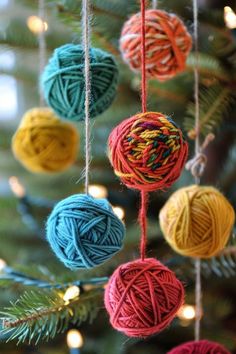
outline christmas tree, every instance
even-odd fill
[[[140,112],[140,96],[141,74],[132,72],[122,59],[119,47],[119,41],[123,25],[132,14],[139,12],[139,1],[95,0],[91,2],[91,45],[114,55],[119,71],[119,81],[117,94],[112,104],[107,110],[91,122],[91,155],[89,191],[94,198],[107,198],[118,216],[125,223],[126,231],[123,249],[108,261],[96,268],[72,271],[64,266],[54,255],[46,239],[45,222],[57,202],[71,195],[84,192],[84,148],[85,136],[83,123],[74,123],[79,135],[76,160],[70,168],[57,174],[35,174],[24,168],[14,157],[11,147],[12,138],[25,112],[29,109],[39,106],[39,65],[48,61],[55,49],[67,43],[80,44],[83,30],[81,14],[82,0],[65,0],[45,1],[43,21],[38,11],[39,1],[11,0],[0,3],[1,28],[0,35],[0,149],[1,153],[0,198],[1,217],[0,222],[1,248],[0,255],[1,316],[0,353],[69,353],[66,338],[69,330],[76,329],[82,333],[83,339],[82,353],[165,353],[179,344],[193,339],[195,312],[194,286],[195,280],[193,259],[176,254],[169,246],[163,237],[158,218],[160,211],[173,192],[194,183],[189,171],[183,170],[181,176],[165,193],[160,190],[150,194],[148,213],[148,257],[157,258],[177,274],[185,288],[185,304],[169,327],[159,334],[148,339],[133,338],[129,339],[123,334],[114,330],[105,311],[103,298],[108,278],[119,265],[139,257],[139,227],[137,218],[140,201],[139,192],[125,187],[115,175],[107,156],[107,142],[110,132],[122,121]],[[218,188],[235,208],[236,201],[235,178],[235,125],[234,113],[236,109],[235,85],[236,47],[235,31],[236,21],[231,11],[230,22],[224,20],[224,6],[236,10],[232,1],[200,0],[198,4],[199,8],[198,42],[199,46],[199,95],[201,142],[210,134],[216,135],[203,152],[207,159],[201,182]],[[201,261],[203,298],[203,310],[201,316],[201,337],[221,343],[232,353],[236,352],[235,323],[236,316],[234,279],[236,272],[236,248],[234,236],[230,235],[227,245],[220,253]],[[188,56],[185,70],[174,78],[163,82],[152,78],[148,83],[148,110],[162,113],[174,120],[182,130],[190,146],[189,159],[194,153],[194,141],[197,133],[195,129],[194,72],[196,65],[196,55],[192,51]],[[184,0],[177,1],[158,1],[158,8],[175,14],[183,20],[190,34],[194,35],[192,2]],[[45,57],[39,51],[43,33],[46,43]]]

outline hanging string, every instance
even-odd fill
[[[39,47],[39,77],[40,77],[44,69],[46,62],[46,49],[45,30],[45,4],[44,0],[39,0],[38,5],[38,16],[41,20],[42,26],[40,30],[38,35]],[[44,106],[44,99],[43,95],[42,90],[40,90],[39,95],[39,103],[40,107]]]
[[[142,111],[144,114],[147,110],[147,89],[146,66],[146,58],[145,35],[145,0],[141,0],[140,4],[141,8],[141,59],[142,63],[141,74],[141,91]],[[139,214],[139,220],[141,228],[141,240],[140,247],[141,259],[144,260],[145,258],[146,249],[147,231],[147,209],[148,195],[146,191],[141,191],[141,206]]]
[[[90,101],[90,89],[91,85],[90,80],[90,55],[89,51],[90,45],[90,5],[89,0],[83,0],[82,7],[82,27],[83,35],[84,57],[84,67],[85,89],[85,103],[84,107],[85,111],[85,193],[88,194],[89,186],[89,169],[91,158],[90,128],[90,113],[89,109]]]
[[[194,53],[195,57],[194,76],[194,88],[195,110],[195,130],[196,134],[195,145],[195,158],[200,154],[200,128],[199,105],[199,60],[198,37],[198,7],[197,0],[193,0],[193,9],[194,31]],[[200,341],[200,325],[202,309],[201,294],[202,290],[201,289],[201,260],[196,258],[195,263],[195,303],[196,307],[195,330],[195,341]],[[200,185],[200,176],[195,175],[195,183]]]
[[[157,9],[157,5],[158,1],[156,0],[152,0],[152,7],[153,9]]]

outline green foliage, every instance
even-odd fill
[[[220,124],[224,116],[227,112],[229,110],[230,106],[235,99],[228,88],[217,84],[207,89],[203,87],[200,93],[200,128],[201,134],[205,136],[210,132],[214,131]],[[194,131],[195,110],[195,106],[193,102],[188,104],[186,116],[184,123],[184,128],[188,131],[190,136],[191,136]]]
[[[24,343],[24,342],[37,344],[41,340],[46,341],[55,337],[58,333],[62,333],[68,328],[69,324],[78,325],[87,320],[91,321],[95,318],[101,303],[101,291],[94,290],[84,294],[68,303],[63,300],[63,293],[58,291],[51,290],[45,291],[46,290],[38,291],[32,290],[24,293],[16,302],[13,302],[10,307],[5,308],[5,310],[1,312],[2,330],[0,331],[0,335],[8,337],[7,341],[13,340],[17,340],[18,343]]]

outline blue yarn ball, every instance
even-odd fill
[[[125,229],[124,225],[114,213],[110,204],[106,199],[95,199],[88,195],[82,194],[75,194],[59,202],[54,208],[47,221],[47,237],[52,249],[58,258],[63,262],[65,266],[73,270],[76,269],[92,268],[101,264],[110,258],[122,248],[122,242],[124,237]]]
[[[84,120],[85,83],[84,76],[84,51],[82,45],[71,44],[67,44],[55,49],[55,50],[41,77],[41,88],[47,103],[61,118],[69,119],[75,121]],[[90,48],[90,70],[91,90],[90,117],[95,117],[105,111],[111,104],[116,95],[118,80],[118,68],[114,58],[112,55],[100,49],[94,48]]]

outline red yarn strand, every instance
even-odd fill
[[[146,1],[145,0],[141,0],[141,60],[142,64],[141,71],[142,80],[141,87],[142,109],[142,111],[144,114],[147,110],[147,88],[146,69],[146,56],[145,37],[145,5]]]
[[[141,259],[144,260],[145,258],[146,250],[147,232],[147,215],[146,217],[147,212],[148,194],[147,192],[143,191],[141,191],[141,205],[139,213],[139,222],[141,227],[142,233],[140,247]]]
[[[142,66],[141,73],[142,77],[141,84],[141,93],[142,107],[142,111],[144,114],[147,110],[147,90],[146,67],[146,58],[145,35],[145,14],[146,0],[141,0],[140,4],[141,6],[141,56]],[[141,259],[144,260],[146,252],[147,232],[147,206],[148,194],[143,189],[141,192],[141,205],[139,213],[139,220],[141,228],[141,233],[142,231],[141,238],[140,247]]]

